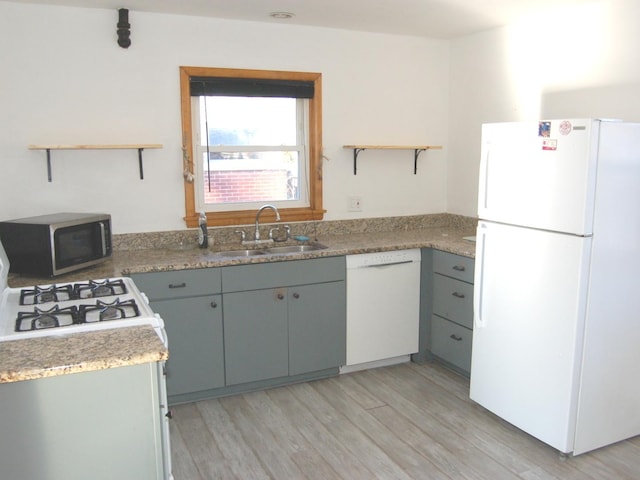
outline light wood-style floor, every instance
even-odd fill
[[[229,397],[176,406],[171,426],[174,480],[219,479],[273,479],[282,480],[309,479],[459,479],[482,480],[522,479],[527,480],[556,479],[635,480],[640,478],[640,437],[575,457],[561,459],[557,451],[510,425],[468,399],[468,380],[436,364],[421,365],[405,364],[353,373],[335,378]]]

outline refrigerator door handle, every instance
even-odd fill
[[[476,244],[476,256],[475,275],[474,282],[475,290],[473,298],[474,320],[474,328],[481,328],[485,326],[485,321],[482,314],[483,312],[483,301],[484,269],[486,232],[487,226],[483,224],[480,224],[477,229]]]
[[[482,198],[482,208],[486,209],[488,205],[488,184],[489,166],[490,148],[486,146],[486,150],[484,155],[481,159],[480,171],[479,192],[479,198]]]

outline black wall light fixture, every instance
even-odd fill
[[[128,9],[122,8],[118,10],[119,16],[119,20],[117,24],[118,45],[123,48],[127,48],[131,45],[130,34],[130,25],[128,19]]]

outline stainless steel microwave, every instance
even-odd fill
[[[100,263],[112,255],[111,218],[108,214],[74,213],[60,213],[5,221],[0,222],[0,239],[8,256],[11,272],[50,277],[66,273]]]

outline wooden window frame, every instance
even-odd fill
[[[324,213],[322,202],[322,108],[321,73],[279,71],[180,66],[180,76],[181,107],[185,204],[185,220],[187,227],[197,227],[199,214],[195,209],[195,190],[193,178],[194,171],[190,85],[191,77],[219,77],[242,78],[279,79],[314,81],[314,97],[308,100],[309,120],[308,158],[309,196],[309,207],[279,208],[281,221],[285,222],[322,220]],[[246,225],[254,223],[256,210],[239,210],[235,211],[206,212],[208,226]]]

